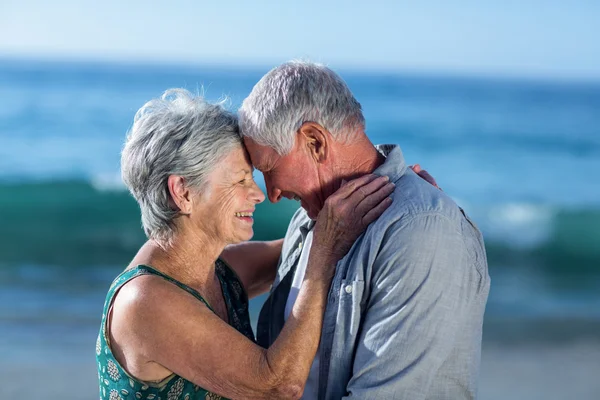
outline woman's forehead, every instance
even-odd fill
[[[215,167],[215,171],[219,174],[230,176],[243,174],[253,174],[254,169],[244,148],[241,147],[233,150],[220,161],[219,161]]]

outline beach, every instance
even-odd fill
[[[567,326],[557,337],[529,337],[515,334],[523,329],[523,323],[502,321],[503,329],[513,331],[515,338],[508,340],[496,337],[485,338],[483,343],[479,389],[479,400],[521,399],[526,400],[563,400],[568,399],[595,400],[600,392],[600,380],[597,375],[600,368],[600,326],[575,326],[569,334]],[[4,320],[0,342],[0,354],[6,355],[0,360],[0,374],[2,381],[0,388],[1,398],[43,398],[67,400],[98,399],[97,371],[94,356],[94,345],[99,325],[90,321],[67,322],[54,321],[37,326],[34,333],[23,336],[22,332],[32,331],[29,321],[13,324],[13,335],[7,334]],[[546,329],[551,325],[568,325],[570,321],[554,321],[545,325]]]
[[[480,399],[597,399],[600,386],[600,182],[592,173],[600,170],[600,84],[348,71],[341,73],[363,106],[369,138],[376,144],[399,143],[408,163],[419,163],[478,225],[485,238],[491,284],[485,319],[480,384]],[[119,171],[121,146],[138,108],[170,87],[185,87],[215,101],[228,96],[227,106],[234,111],[268,67],[220,67],[70,62],[35,62],[30,60],[0,59],[0,300],[0,398],[93,399],[98,395],[94,348],[107,289],[144,241],[138,207],[121,182]],[[267,202],[256,207],[254,228],[256,241],[281,238],[298,204],[287,200],[274,205]],[[264,297],[251,302],[251,315],[255,320]],[[263,178],[257,171],[255,178],[264,190]]]

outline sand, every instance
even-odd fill
[[[600,341],[589,340],[571,342],[531,344],[495,342],[485,342],[483,347],[480,383],[480,400],[490,400],[520,399],[527,400],[563,400],[568,399],[591,400],[600,398]],[[0,399],[35,398],[73,400],[97,399],[97,375],[94,358],[94,339],[90,338],[89,349],[84,349],[79,345],[66,356],[61,358],[59,348],[49,348],[33,357],[19,357],[20,361],[11,360],[5,357],[0,358]],[[26,363],[22,361],[27,358],[31,361]],[[0,354],[6,354],[3,350]]]

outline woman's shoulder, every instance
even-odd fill
[[[206,303],[203,297],[195,290],[174,280],[163,274],[144,271],[136,275],[135,278],[124,283],[116,294],[114,300],[115,308],[126,310],[131,313],[136,313],[141,316],[149,313],[159,316],[161,312],[177,313],[178,309],[191,303],[195,303],[199,300]]]

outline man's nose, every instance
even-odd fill
[[[269,200],[273,203],[276,203],[280,201],[282,196],[281,197],[281,192],[279,189],[273,188],[272,189],[268,189]]]
[[[265,178],[265,183],[269,199],[272,203],[276,203],[280,201],[282,196],[281,195],[282,191],[276,188],[275,188],[270,179],[266,175]]]

